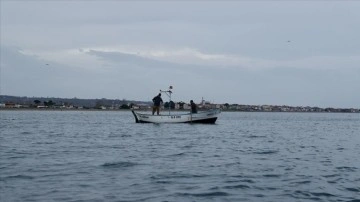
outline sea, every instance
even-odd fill
[[[222,112],[215,124],[146,124],[136,123],[131,111],[81,111],[1,110],[0,118],[0,202],[57,202],[127,202],[143,201],[148,202],[227,201],[276,202],[331,201],[360,202],[360,114],[348,113],[300,113]]]

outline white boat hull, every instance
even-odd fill
[[[165,115],[154,115],[136,112],[133,109],[132,112],[135,118],[136,123],[215,123],[216,120],[221,111],[220,109],[210,109],[212,110],[205,111],[201,111],[198,113],[175,114]]]

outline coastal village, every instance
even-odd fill
[[[152,104],[151,102],[134,101],[114,99],[104,99],[106,98],[99,99],[57,98],[44,98],[9,96],[0,96],[0,109],[40,109],[47,110],[45,109],[72,110],[126,110],[130,109],[145,110],[151,110]],[[217,108],[226,111],[255,112],[322,112],[345,113],[360,113],[360,109],[354,108],[330,108],[332,107],[325,108],[306,106],[269,105],[258,105],[236,104],[231,104],[227,103],[221,104],[216,104],[203,100],[197,103],[199,110],[203,110]],[[168,109],[169,107],[174,110],[190,110],[190,104],[183,102],[172,102],[165,102],[162,106],[163,109]]]

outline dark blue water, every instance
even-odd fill
[[[360,114],[306,113],[251,113],[223,112],[215,125],[177,124],[136,124],[130,112],[68,111],[0,111],[0,202],[12,201],[135,201],[360,201]]]

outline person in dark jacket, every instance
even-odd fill
[[[158,116],[160,111],[160,106],[162,102],[163,104],[163,101],[161,97],[161,93],[160,93],[152,99],[153,103],[153,110],[152,112],[153,116],[156,110],[157,114]]]
[[[190,100],[191,109],[191,113],[197,113],[197,105],[192,101],[194,100]]]

